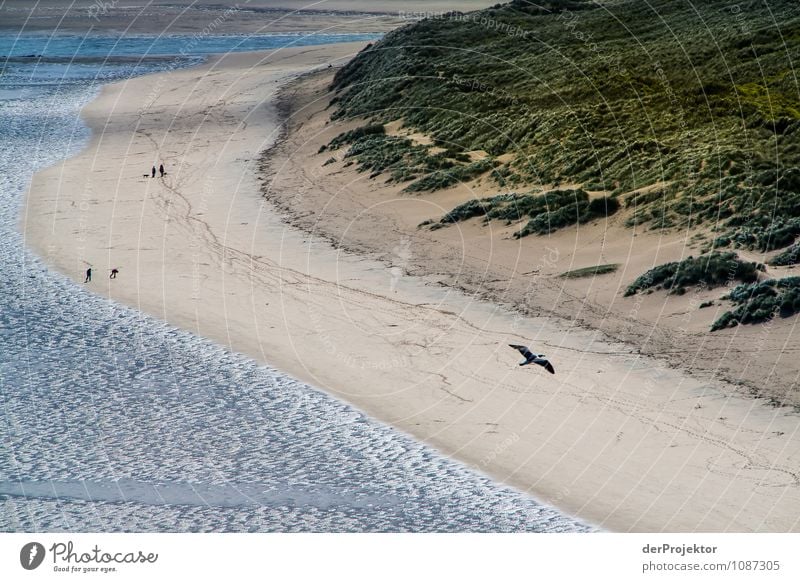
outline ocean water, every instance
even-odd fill
[[[589,531],[588,527],[519,492],[497,484],[332,397],[272,369],[126,307],[101,299],[49,269],[26,248],[17,225],[30,177],[37,170],[78,152],[89,135],[78,114],[104,82],[177,66],[187,66],[209,52],[273,47],[288,43],[352,40],[359,38],[283,36],[256,40],[221,36],[177,59],[165,55],[179,53],[187,38],[152,39],[137,37],[118,42],[111,38],[52,37],[32,35],[22,38],[0,36],[0,54],[13,56],[0,63],[0,245],[0,531],[536,531],[540,532]]]

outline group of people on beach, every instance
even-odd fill
[[[92,282],[92,269],[90,266],[86,271],[84,283]],[[116,279],[117,275],[120,271],[116,268],[111,269],[109,279]]]
[[[92,268],[88,267],[85,273],[85,278],[84,283],[92,282]],[[111,269],[109,279],[116,279],[117,275],[120,271],[116,268]],[[163,177],[166,173],[163,163],[159,165],[158,170],[160,177]],[[151,178],[155,178],[157,170],[154,164],[151,171]]]

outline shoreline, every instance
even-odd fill
[[[290,373],[478,470],[588,522],[617,531],[796,531],[800,525],[790,517],[800,505],[795,468],[798,464],[796,418],[724,391],[718,382],[694,378],[659,365],[588,330],[564,330],[547,317],[519,317],[501,307],[390,269],[380,262],[343,253],[313,236],[286,227],[261,197],[258,172],[262,151],[272,146],[281,122],[275,110],[274,89],[303,71],[346,59],[356,48],[336,45],[283,51],[273,62],[254,54],[228,55],[191,69],[151,75],[107,86],[83,114],[94,135],[81,154],[35,176],[22,221],[27,243],[49,264],[81,283],[84,260],[102,269],[121,268],[117,281],[99,277],[93,291],[153,315]],[[516,367],[518,358],[505,344],[527,341],[545,345],[559,372],[554,379]],[[166,161],[168,177],[154,181],[141,176],[155,157]],[[169,92],[156,91],[151,108],[139,117],[142,100],[169,79]],[[763,443],[754,437],[766,428],[784,434],[777,442]]]
[[[325,0],[311,3],[299,0],[261,0],[242,2],[223,0],[203,2],[157,4],[149,0],[128,0],[124,3],[87,1],[82,4],[63,0],[39,0],[33,7],[26,0],[5,0],[0,7],[0,18],[4,28],[15,31],[51,33],[55,31],[84,34],[88,31],[111,34],[128,33],[194,33],[205,30],[227,34],[257,34],[265,32],[300,32],[315,33],[334,29],[338,32],[387,32],[423,14],[459,10],[471,11],[487,7],[493,3],[485,0],[463,0],[457,3],[450,0],[375,0],[367,8],[358,0]]]

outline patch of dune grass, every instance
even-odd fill
[[[572,270],[563,273],[559,276],[562,278],[572,279],[590,277],[612,273],[618,270],[620,264],[604,264]]]
[[[459,183],[468,181],[490,171],[498,165],[493,159],[489,158],[473,162],[462,152],[451,149],[432,153],[433,146],[417,144],[406,137],[386,134],[383,124],[369,124],[343,133],[334,138],[330,143],[320,148],[320,153],[327,150],[332,151],[348,145],[344,157],[355,161],[359,171],[369,171],[372,178],[385,173],[389,173],[389,180],[393,182],[413,181],[403,190],[407,192],[436,191]]]
[[[461,183],[466,182],[492,169],[495,165],[491,159],[485,159],[464,165],[454,165],[449,168],[435,171],[411,183],[403,190],[406,192],[411,192],[434,191],[446,188]]]
[[[607,197],[590,199],[587,193],[582,190],[569,189],[549,191],[543,194],[504,194],[482,199],[474,199],[456,207],[439,220],[439,226],[446,225],[482,216],[486,222],[493,219],[502,220],[509,224],[528,218],[528,222],[514,236],[519,238],[532,234],[544,235],[564,227],[606,217],[616,212],[619,208],[619,203],[615,198]]]
[[[725,285],[737,280],[747,283],[757,281],[758,271],[764,266],[753,262],[742,262],[734,252],[725,253],[714,253],[698,257],[688,257],[681,261],[672,262],[661,265],[649,270],[634,281],[625,291],[625,296],[629,296],[648,289],[665,289],[672,294],[684,294],[687,286],[702,285],[711,288]]]
[[[800,263],[800,244],[795,244],[774,257],[769,263],[776,266],[788,266]]]
[[[800,277],[789,277],[778,280],[769,280],[757,283],[739,285],[735,288],[725,297],[738,306],[734,309],[726,312],[712,324],[711,332],[741,324],[754,324],[768,321],[777,316],[788,317],[800,312]]]

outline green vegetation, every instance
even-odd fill
[[[505,194],[483,199],[475,199],[458,206],[445,215],[438,223],[439,227],[476,217],[483,216],[486,222],[493,219],[503,220],[508,224],[528,218],[527,224],[513,236],[518,238],[533,234],[547,234],[564,227],[608,216],[619,210],[619,203],[616,199],[607,197],[590,199],[584,190],[554,190],[539,195],[529,194],[522,195]]]
[[[800,312],[800,277],[789,277],[778,280],[769,280],[757,283],[739,285],[735,288],[725,297],[738,306],[734,311],[728,311],[715,321],[710,330],[714,331],[742,324],[751,324],[769,321],[777,315],[788,317]]]
[[[319,153],[326,151],[333,151],[344,146],[349,146],[343,157],[357,163],[358,171],[370,171],[373,178],[385,173],[389,173],[389,182],[400,182],[416,180],[407,186],[404,191],[411,192],[432,191],[442,189],[464,181],[470,180],[492,170],[497,164],[490,158],[470,163],[470,157],[461,152],[449,149],[433,154],[432,146],[416,144],[409,139],[401,136],[387,135],[383,124],[369,124],[340,134],[328,144],[321,147]],[[322,165],[331,163],[331,158]]]
[[[414,182],[403,190],[407,192],[433,191],[446,188],[459,183],[468,181],[490,170],[494,167],[494,163],[490,159],[485,159],[465,165],[455,165],[447,169],[437,170]]]
[[[732,252],[725,253],[714,253],[696,258],[689,257],[679,262],[670,262],[651,269],[636,279],[625,291],[625,296],[629,296],[641,291],[652,288],[659,289],[666,289],[673,294],[684,294],[687,286],[703,284],[708,287],[716,287],[728,284],[735,280],[747,283],[757,281],[757,271],[763,267],[756,263],[742,261]]]
[[[383,173],[389,173],[389,181],[399,182],[411,180],[417,176],[453,166],[454,162],[442,155],[430,156],[428,147],[415,144],[406,138],[387,135],[381,131],[359,131],[367,128],[359,128],[336,137],[327,147],[326,150],[334,150],[345,144],[350,144],[343,157],[350,162],[356,162],[358,171],[370,171],[373,178]]]
[[[320,153],[326,149],[336,149],[346,144],[350,144],[360,140],[366,137],[378,135],[385,135],[385,129],[383,124],[370,124],[343,133],[332,140],[329,145],[321,147]]]
[[[794,265],[800,263],[800,244],[795,244],[774,257],[770,262],[771,265],[780,266],[785,266]]]
[[[619,268],[620,264],[604,264],[568,271],[561,274],[560,277],[569,279],[589,277],[606,274],[614,272]]]
[[[456,207],[444,216],[439,222],[442,225],[454,223],[467,220],[479,216],[485,216],[497,208],[501,208],[507,205],[515,204],[520,198],[513,194],[507,194],[483,199],[474,199],[467,202]]]
[[[800,3],[793,0],[733,4],[727,0],[708,0],[698,3],[674,0],[596,2],[577,0],[555,0],[532,3],[520,0],[468,14],[458,13],[427,19],[392,32],[357,56],[334,76],[336,119],[367,118],[375,125],[402,119],[405,125],[431,136],[435,144],[456,153],[482,149],[495,158],[512,153],[512,160],[492,168],[489,175],[502,187],[568,183],[611,192],[612,198],[660,182],[663,187],[626,200],[627,224],[656,228],[710,226],[717,230],[716,246],[741,246],[771,251],[792,244],[800,233],[800,90],[791,63],[800,58]],[[441,188],[477,174],[467,161],[448,155],[436,163],[414,165],[404,174],[391,164],[371,164],[392,171],[394,179],[419,179],[410,191]],[[548,232],[554,227],[581,222],[581,210],[574,207],[530,225],[523,232]]]
[[[766,252],[784,247],[792,243],[800,233],[800,218],[782,218],[784,212],[791,212],[781,208],[781,214],[776,217],[762,219],[761,224],[757,224],[757,219],[753,217],[737,217],[728,222],[747,220],[750,224],[740,227],[728,234],[717,238],[714,243],[716,247],[727,246],[731,245]],[[792,200],[800,206],[800,194],[792,195],[787,193],[785,199]]]
[[[604,198],[589,200],[587,192],[581,190],[552,191],[534,198],[530,209],[527,213],[531,218],[521,231],[515,234],[516,239],[531,234],[548,234],[558,229],[578,223],[583,223],[612,214],[618,210],[619,204],[617,200],[612,198]],[[510,217],[501,215],[497,217],[510,219]],[[511,212],[516,212],[517,208],[513,208]]]

